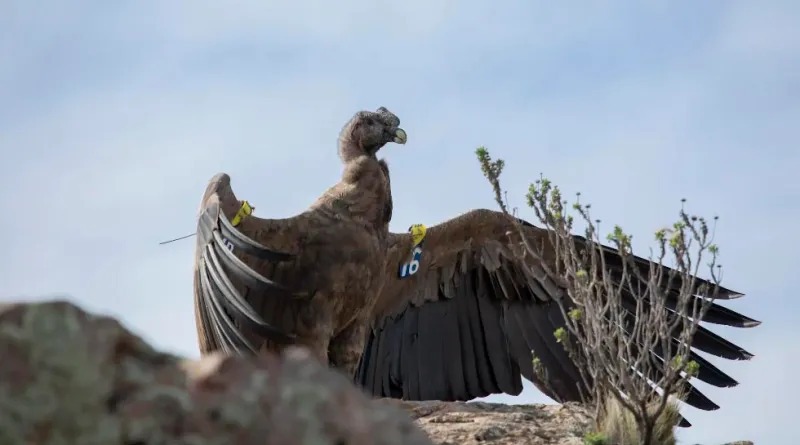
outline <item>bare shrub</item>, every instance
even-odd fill
[[[544,176],[529,186],[527,203],[543,227],[549,230],[549,241],[556,260],[548,262],[548,272],[566,282],[566,295],[556,299],[566,322],[566,329],[560,328],[553,333],[579,367],[585,386],[591,390],[584,398],[595,404],[597,426],[604,435],[625,441],[611,443],[674,444],[673,430],[681,416],[675,398],[681,399],[685,385],[698,371],[698,363],[688,359],[693,337],[703,317],[717,294],[721,272],[717,262],[718,248],[713,243],[713,229],[705,218],[687,214],[682,205],[677,221],[670,226],[655,232],[655,244],[647,259],[634,257],[632,237],[616,225],[606,237],[607,246],[601,240],[600,221],[592,218],[589,204],[581,203],[579,193],[572,204],[563,198],[558,187]],[[496,200],[503,212],[512,216],[500,184],[504,160],[492,160],[486,148],[480,147],[476,152],[484,174],[493,188]],[[515,218],[524,243],[523,256],[544,265],[542,247],[533,245],[524,235],[520,222]],[[711,278],[705,281],[695,277],[707,266]],[[583,227],[583,237],[572,234],[577,222]]]

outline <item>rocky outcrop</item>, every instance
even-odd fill
[[[459,445],[485,444],[496,445],[582,445],[584,436],[590,429],[592,423],[590,413],[583,407],[577,404],[551,405],[510,405],[475,402],[466,403],[458,402],[409,402],[394,401],[390,402],[404,407],[437,444]]]
[[[404,407],[437,444],[460,445],[585,445],[584,438],[587,432],[591,431],[593,423],[588,410],[579,404],[549,405],[540,404],[524,405],[511,405],[476,402],[465,403],[437,402],[408,402],[392,401]],[[755,445],[750,441],[736,441],[722,445]]]
[[[0,309],[0,444],[104,445],[109,444],[140,445],[183,444],[187,445],[234,444],[301,445],[433,444],[429,438],[398,407],[376,404],[349,383],[345,377],[316,363],[299,350],[290,351],[282,357],[245,358],[212,356],[196,361],[188,361],[156,351],[113,319],[89,314],[65,302],[3,305]]]

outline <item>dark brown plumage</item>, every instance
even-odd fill
[[[223,174],[215,176],[207,188],[203,201],[198,233],[195,282],[197,325],[201,351],[224,350],[275,350],[288,340],[309,347],[319,359],[353,373],[358,363],[370,317],[371,307],[382,286],[383,263],[392,208],[387,165],[376,158],[377,151],[388,142],[405,143],[406,134],[399,126],[399,118],[382,107],[375,112],[360,111],[344,126],[339,139],[339,154],[345,166],[341,181],[327,190],[308,210],[292,218],[280,219],[245,218],[236,229],[253,240],[236,246],[236,233],[226,233],[242,263],[235,259],[213,235],[221,215],[233,216],[240,206],[230,187],[230,178]],[[231,279],[240,296],[232,293],[224,279],[232,270],[221,265],[226,258],[233,263],[233,269],[251,267],[253,275],[265,277],[255,281]],[[289,255],[246,255],[248,247],[256,243]],[[294,290],[289,292],[269,283],[269,279]],[[276,332],[292,333],[293,339],[284,338]],[[284,259],[276,263],[269,259]]]
[[[278,349],[292,341],[309,347],[319,358],[348,373],[373,396],[423,400],[467,400],[495,393],[519,394],[523,375],[549,396],[560,402],[580,400],[580,380],[577,368],[552,335],[564,322],[553,296],[562,291],[557,277],[551,277],[532,261],[523,261],[510,250],[520,240],[510,238],[515,231],[512,219],[498,211],[474,210],[428,229],[415,274],[401,278],[397,271],[412,258],[413,235],[388,232],[392,211],[391,192],[387,165],[375,157],[378,150],[389,141],[405,143],[405,133],[398,129],[399,119],[382,107],[376,112],[358,112],[340,133],[339,152],[345,168],[340,182],[326,191],[306,212],[291,218],[274,220],[248,216],[234,229],[229,222],[241,204],[232,193],[229,176],[221,174],[212,179],[203,198],[198,233],[195,282],[197,328],[202,353],[220,349],[237,352]],[[702,327],[694,339],[694,348],[727,359],[749,359],[753,355]],[[756,326],[760,322],[715,304],[705,317],[705,322],[740,327]],[[737,382],[695,353],[693,357],[700,365],[699,379],[716,386],[735,386]],[[545,245],[544,260],[553,260],[546,232],[523,221],[525,233],[536,245]],[[686,402],[701,409],[717,409],[716,405],[693,387]],[[539,382],[532,369],[532,350],[536,353],[550,378],[549,387]],[[741,294],[721,288],[719,299],[730,299]],[[234,246],[235,255],[224,249],[223,237]],[[638,258],[645,268],[650,263]]]

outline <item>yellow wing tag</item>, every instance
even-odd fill
[[[418,246],[424,239],[426,235],[427,229],[424,224],[413,224],[409,229],[410,234],[411,232],[414,247]]]
[[[234,227],[241,223],[242,219],[247,216],[251,215],[255,208],[255,207],[251,206],[248,201],[244,200],[240,208],[237,212],[232,219],[231,223]]]
[[[240,208],[234,216],[231,221],[231,223],[234,227],[239,225],[243,219],[247,216],[251,215],[255,208],[256,207],[251,206],[248,201],[243,200]],[[232,252],[234,251],[234,247],[233,243],[223,236],[222,238],[223,243],[228,250]]]

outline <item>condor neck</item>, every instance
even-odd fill
[[[385,163],[372,156],[363,155],[345,164],[341,181],[329,189],[312,205],[313,209],[321,210],[339,219],[348,219],[362,221],[376,230],[388,229],[388,223],[391,217],[392,204],[390,186]]]

